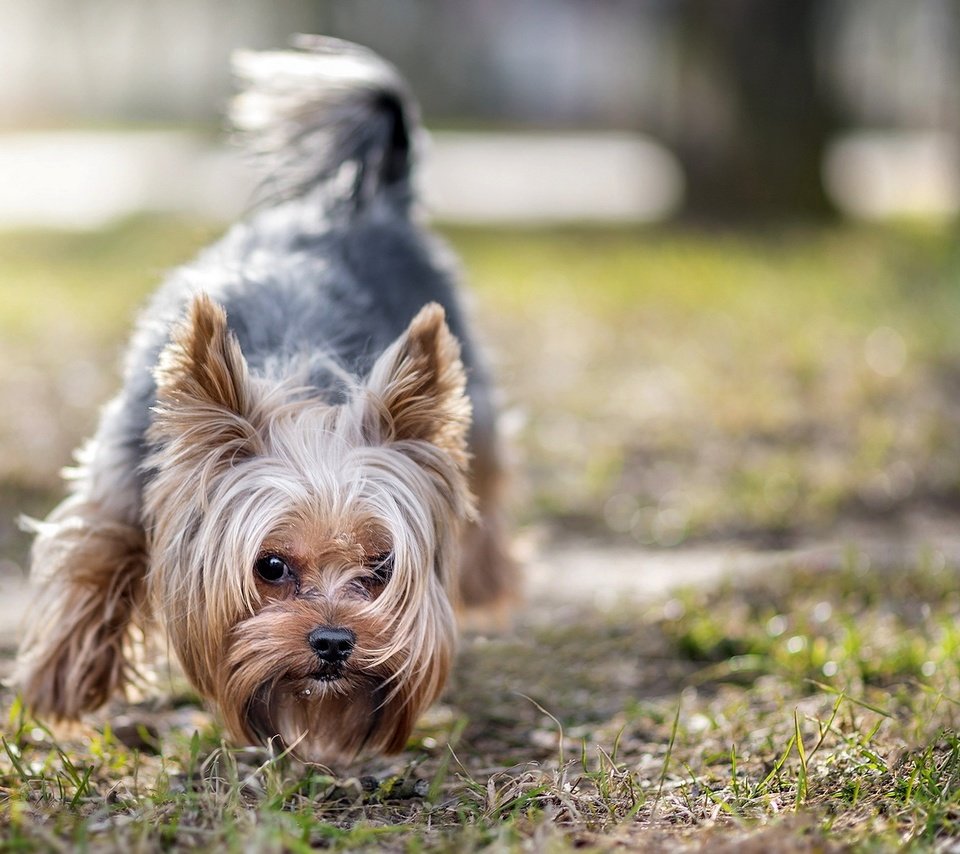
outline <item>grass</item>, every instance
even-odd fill
[[[686,590],[669,600],[602,613],[545,605],[501,637],[470,637],[444,702],[423,721],[403,758],[356,767],[349,778],[222,743],[216,723],[177,695],[116,708],[98,727],[58,736],[25,716],[8,690],[0,698],[6,719],[0,762],[0,832],[9,850],[64,846],[148,849],[191,846],[206,850],[479,850],[485,848],[606,849],[622,843],[657,850],[697,843],[807,850],[812,846],[866,850],[931,847],[960,832],[960,669],[956,655],[960,614],[955,567],[919,558],[914,565],[866,572],[853,555],[849,564],[829,574],[799,564],[745,587],[731,584],[713,592]]]
[[[799,557],[776,570],[605,609],[559,599],[527,603],[510,631],[466,638],[450,690],[422,722],[403,756],[333,773],[224,743],[218,725],[176,675],[162,677],[155,696],[116,706],[75,731],[53,730],[26,717],[9,687],[0,690],[0,849],[261,850],[604,850],[618,846],[658,850],[743,847],[746,851],[934,849],[960,834],[960,596],[954,552],[929,533],[933,521],[954,525],[960,486],[960,337],[960,250],[948,231],[843,228],[748,235],[650,231],[448,232],[469,271],[480,325],[492,346],[519,465],[514,517],[559,545],[573,537],[643,547],[740,542],[781,545],[844,534],[854,543],[844,564],[830,569]],[[11,522],[14,512],[44,513],[58,494],[57,473],[116,384],[117,361],[132,315],[164,270],[189,256],[215,232],[209,225],[141,218],[94,235],[0,233],[0,565],[5,573],[25,564],[26,544]],[[908,542],[897,559],[867,561],[875,534]],[[9,672],[11,650],[0,651],[0,675]]]
[[[763,236],[686,233],[527,235],[456,235],[488,311],[488,326],[501,332],[508,388],[524,408],[523,451],[530,465],[529,507],[598,535],[666,546],[689,538],[751,536],[788,540],[810,530],[825,531],[839,515],[889,517],[914,504],[954,505],[960,480],[960,434],[954,409],[958,349],[954,323],[960,309],[960,254],[948,232],[847,230],[789,231]]]

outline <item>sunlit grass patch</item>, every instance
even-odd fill
[[[731,601],[728,608],[711,608],[708,595],[691,593],[672,601],[670,614],[678,617],[663,624],[681,654],[706,666],[709,679],[767,672],[860,692],[872,684],[884,687],[909,681],[922,686],[935,678],[955,687],[960,697],[960,598],[954,569],[939,564],[901,575],[885,570],[874,570],[862,555],[841,573],[820,576],[815,573],[800,574],[751,590],[751,596],[737,601],[733,583],[725,592]],[[928,597],[941,590],[942,599],[934,611]],[[788,584],[792,592],[785,611],[782,591]],[[878,584],[875,575],[879,573],[884,583]]]
[[[42,343],[51,332],[64,330],[72,336],[82,336],[89,342],[112,346],[126,337],[132,313],[168,270],[190,259],[199,247],[210,241],[220,229],[212,225],[160,217],[142,217],[99,232],[18,231],[0,233],[0,290],[3,296],[0,312],[0,336],[6,341],[17,340],[22,347]]]
[[[839,229],[752,235],[685,232],[455,233],[488,327],[495,332],[506,391],[526,418],[521,437],[529,474],[528,513],[563,518],[595,533],[624,536],[646,545],[672,545],[691,537],[757,535],[776,542],[802,532],[827,530],[839,516],[889,517],[915,505],[953,505],[960,494],[960,430],[955,405],[960,347],[955,324],[960,312],[960,252],[949,232]]]

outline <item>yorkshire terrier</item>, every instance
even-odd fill
[[[26,704],[39,716],[71,721],[100,706],[136,679],[138,640],[157,634],[172,647],[193,687],[217,708],[229,733],[239,741],[271,743],[307,761],[333,763],[402,750],[418,717],[443,689],[454,655],[459,608],[508,603],[517,585],[498,507],[502,468],[488,372],[469,334],[450,253],[420,225],[411,177],[422,137],[416,104],[395,69],[365,48],[332,39],[302,37],[291,51],[239,54],[235,66],[245,85],[232,110],[233,123],[267,171],[266,191],[251,215],[164,283],[142,315],[128,352],[123,389],[104,410],[96,434],[79,452],[71,492],[44,522],[36,522],[31,574],[38,588],[31,624],[20,649],[18,679]]]

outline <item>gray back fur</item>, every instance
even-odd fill
[[[304,42],[307,51],[240,55],[237,65],[249,88],[237,98],[233,115],[267,174],[267,194],[259,209],[188,265],[176,270],[161,287],[141,318],[128,355],[124,389],[105,414],[98,439],[125,448],[133,471],[139,470],[146,455],[145,437],[155,399],[153,367],[193,294],[205,292],[222,304],[253,374],[280,378],[308,364],[308,382],[320,400],[340,402],[344,389],[331,365],[363,378],[376,358],[404,329],[423,305],[434,300],[446,308],[448,325],[461,342],[476,430],[489,426],[493,411],[484,374],[468,335],[456,290],[453,257],[412,219],[410,173],[419,129],[415,105],[397,72],[365,48],[331,40]]]

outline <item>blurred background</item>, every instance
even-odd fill
[[[635,556],[682,546],[716,554],[826,542],[927,542],[945,560],[960,507],[960,255],[957,243],[960,182],[960,4],[957,0],[525,0],[313,0],[167,0],[0,0],[0,571],[0,584],[22,575],[28,543],[13,525],[17,512],[45,513],[60,494],[57,474],[117,384],[120,354],[135,311],[166,270],[183,261],[245,210],[254,179],[223,131],[222,114],[232,91],[228,57],[235,48],[280,48],[298,30],[364,42],[398,65],[420,99],[432,139],[421,176],[431,220],[462,255],[478,318],[497,368],[516,467],[512,514],[541,552],[587,555],[614,548],[630,572],[646,572]]]

